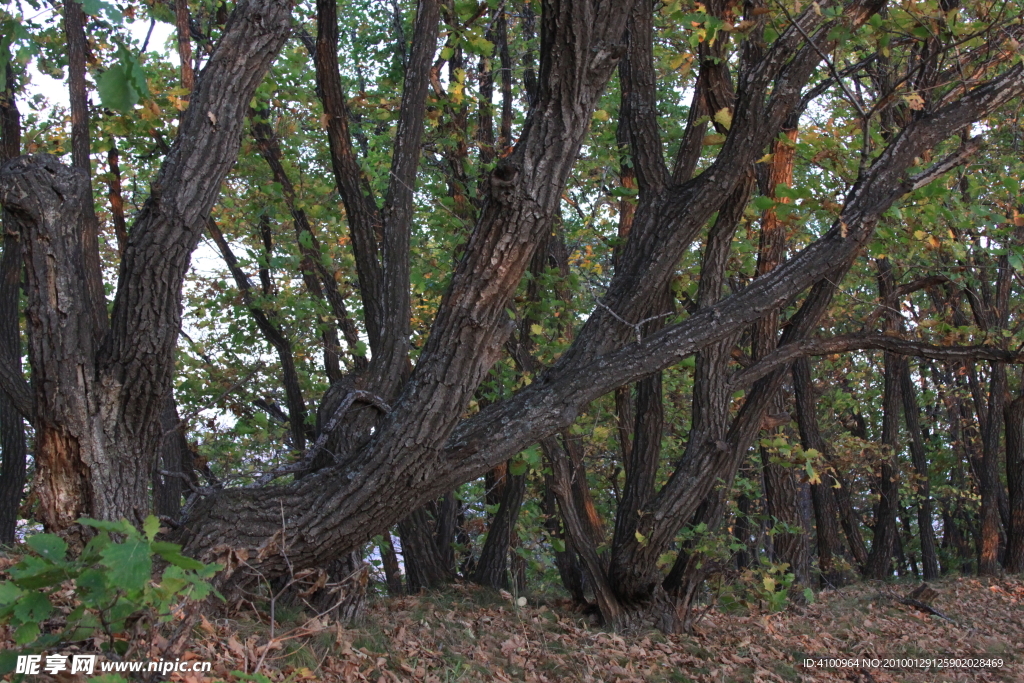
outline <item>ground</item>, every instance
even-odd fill
[[[283,617],[268,650],[268,627],[245,616],[205,620],[187,656],[214,662],[215,676],[206,679],[172,675],[172,681],[235,679],[230,670],[258,671],[272,681],[419,681],[433,683],[492,681],[599,682],[845,681],[919,683],[1024,681],[1024,582],[1018,578],[985,579],[949,578],[931,584],[938,594],[929,603],[942,617],[899,603],[917,584],[865,583],[819,594],[813,603],[767,614],[754,605],[727,615],[714,606],[706,610],[691,635],[667,636],[655,632],[619,636],[591,625],[591,619],[560,601],[531,599],[521,608],[512,597],[473,587],[457,587],[445,592],[375,601],[360,626],[344,628],[295,612]],[[980,668],[885,668],[887,658],[922,660],[942,657],[995,660],[1003,665]],[[874,665],[824,669],[803,666],[808,656],[881,661]]]

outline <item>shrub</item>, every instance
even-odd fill
[[[57,535],[39,534],[26,539],[27,552],[19,562],[7,570],[10,580],[0,582],[0,624],[9,626],[22,654],[39,652],[72,643],[100,637],[104,650],[122,655],[143,635],[151,636],[153,630],[170,621],[185,604],[203,599],[215,592],[208,581],[222,566],[214,564],[207,565],[182,555],[180,545],[155,540],[159,527],[158,518],[151,516],[145,520],[142,532],[125,520],[111,522],[83,519],[79,523],[96,529],[96,533],[77,557],[68,558],[68,545]],[[14,670],[18,652],[0,652],[0,675]],[[168,565],[154,578],[154,561],[158,557]]]

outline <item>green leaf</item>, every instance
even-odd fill
[[[110,598],[111,588],[107,582],[107,574],[99,569],[91,568],[83,571],[77,579],[76,584],[78,591],[78,597],[92,606],[96,606],[108,602]]]
[[[129,537],[122,543],[112,544],[102,551],[103,563],[110,571],[110,581],[121,588],[131,591],[141,590],[149,579],[152,569],[152,560],[149,550],[149,544],[136,537]]]
[[[154,542],[150,545],[152,551],[171,564],[186,569],[194,570],[198,571],[204,568],[203,563],[181,554],[181,546],[177,544],[165,542]]]
[[[152,542],[159,530],[160,522],[156,516],[150,514],[144,522],[143,527],[144,532],[147,539]]]
[[[528,463],[522,459],[516,459],[509,464],[509,472],[514,476],[525,474],[529,467]]]
[[[66,558],[67,544],[58,536],[51,534],[37,534],[26,539],[26,544],[44,558],[54,563],[61,562]]]
[[[38,623],[32,622],[25,622],[15,632],[14,637],[15,643],[19,645],[26,645],[36,640],[40,633],[40,628]]]
[[[122,44],[119,44],[117,54],[129,82],[141,98],[149,95],[148,85],[140,63],[134,53]]]
[[[133,86],[122,65],[118,64],[101,73],[97,80],[97,90],[103,106],[125,114],[132,112],[135,104],[139,101],[139,93]]]
[[[50,586],[67,578],[65,568],[57,566],[43,558],[32,556],[25,556],[19,564],[9,570],[10,575],[22,589],[35,589]]]
[[[478,37],[470,40],[469,42],[474,49],[473,51],[477,54],[485,56],[489,56],[493,54],[494,48],[494,44],[490,41],[483,37]]]
[[[22,598],[15,606],[13,613],[16,618],[23,622],[30,622],[28,621],[40,622],[44,620],[49,616],[53,609],[52,605],[45,595],[39,592],[34,591],[26,594]]]
[[[92,16],[100,16],[101,11],[112,23],[119,24],[123,19],[123,15],[115,6],[102,0],[79,0],[85,14]]]
[[[24,595],[24,591],[16,586],[15,584],[9,581],[0,582],[0,606],[11,604],[20,598]]]
[[[89,518],[82,518],[78,521],[82,524],[104,531],[125,534],[131,534],[135,532],[134,528],[128,521],[123,519],[118,521],[106,521]]]
[[[551,544],[555,552],[565,552],[566,547],[564,540],[556,537],[551,537]]]

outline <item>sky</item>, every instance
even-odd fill
[[[53,106],[68,106],[69,100],[66,82],[49,76],[40,72],[33,63],[28,66],[30,81],[26,88],[26,96],[31,97],[37,94],[41,94],[46,97]],[[173,25],[157,21],[153,26],[153,30],[148,44],[147,51],[163,52],[171,62],[177,63],[177,52],[168,48],[168,42],[176,30]],[[139,45],[143,43],[150,28],[149,20],[131,21],[125,19],[123,25],[126,30]],[[96,104],[96,95],[95,90],[89,90],[92,101]]]

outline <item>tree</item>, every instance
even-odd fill
[[[886,444],[895,440],[900,388],[897,355],[993,357],[993,398],[1002,362],[1019,362],[1016,354],[989,343],[976,348],[874,335],[815,339],[843,283],[881,224],[889,225],[896,205],[977,157],[984,139],[962,134],[1024,93],[1024,70],[1013,50],[1020,23],[983,12],[951,28],[935,8],[937,31],[877,0],[776,7],[715,1],[695,8],[581,0],[544,2],[539,19],[539,68],[533,73],[532,48],[524,52],[527,109],[517,136],[512,131],[511,94],[503,96],[501,133],[494,143],[491,101],[478,102],[480,165],[469,162],[466,45],[508,47],[506,9],[418,0],[408,52],[402,36],[394,55],[402,84],[381,175],[368,173],[370,150],[339,71],[339,12],[334,0],[317,1],[315,38],[298,35],[312,55],[332,178],[342,201],[358,294],[354,309],[370,352],[364,363],[355,337],[347,374],[335,378],[320,403],[318,439],[306,453],[245,487],[212,487],[189,511],[175,534],[196,557],[247,556],[247,567],[269,575],[332,564],[418,510],[539,442],[548,460],[567,539],[582,560],[605,621],[620,628],[653,623],[671,631],[680,627],[686,557],[665,578],[658,564],[687,524],[719,525],[727,491],[762,428],[776,427],[790,362],[832,343],[844,349],[886,349]],[[303,227],[295,194],[265,128],[266,108],[249,108],[291,29],[292,7],[276,0],[238,2],[222,29],[212,15],[205,57],[174,139],[126,238],[109,316],[103,301],[88,173],[45,155],[18,157],[0,171],[0,198],[24,244],[31,386],[5,372],[3,388],[35,428],[39,515],[49,529],[71,531],[80,515],[141,521],[149,507],[149,484],[174,371],[184,283],[191,254],[207,229],[232,261],[209,217],[238,154],[247,119],[295,224],[305,264],[297,272],[318,278],[339,331],[349,319],[309,223]],[[623,190],[635,174],[636,204],[622,213],[612,275],[586,320],[555,362],[522,369],[522,388],[475,411],[470,409],[523,315],[517,293],[539,246],[556,230],[563,198],[585,145],[597,145],[607,96],[617,105]],[[830,106],[859,133],[848,182],[788,249],[771,228],[797,208],[782,201],[794,172],[781,163],[795,122],[816,106]],[[588,489],[568,444],[555,438],[595,401],[632,383],[632,433],[609,552],[602,554],[603,529],[588,507]],[[428,326],[413,331],[413,244],[418,238],[420,170],[437,158],[447,191],[456,259]],[[687,39],[696,68],[688,112],[670,165],[659,119],[660,93],[654,48],[656,15],[661,34]],[[665,393],[659,374],[696,353],[696,385],[686,448],[668,463],[661,453]],[[762,249],[754,275],[723,288],[729,258],[747,258],[734,249],[750,203],[761,212]],[[295,349],[275,330],[244,276],[234,275],[245,304],[286,368]],[[764,450],[766,471],[780,483],[768,512],[792,525],[794,475],[773,469],[771,445]],[[983,482],[991,482],[1002,401],[990,400]],[[304,400],[288,395],[292,445],[301,450]],[[724,371],[738,342],[751,348],[741,372],[729,378]],[[703,290],[688,302],[675,285],[682,272]],[[531,41],[532,9],[523,8],[522,40]],[[786,550],[788,561],[806,562],[807,544]],[[493,44],[475,25],[492,16]],[[425,129],[440,119],[438,137],[424,141]],[[806,185],[822,174],[811,169],[797,178]],[[878,558],[888,566],[888,540],[878,546]],[[224,583],[252,581],[247,569]],[[755,181],[772,168],[753,202]],[[882,489],[896,482],[884,465]],[[884,528],[896,533],[894,508]],[[438,53],[441,21],[448,33]]]

